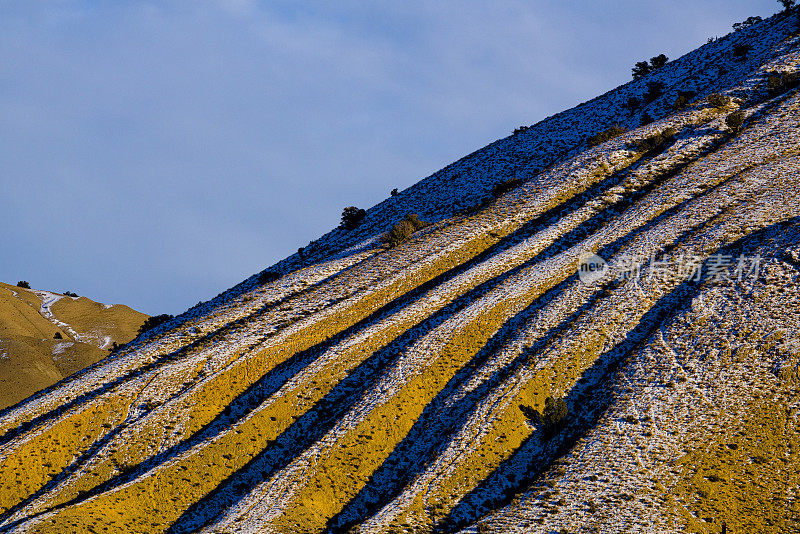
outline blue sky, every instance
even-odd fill
[[[75,292],[105,303],[124,303],[150,314],[177,313],[214,295],[293,252],[338,224],[343,206],[372,207],[397,187],[402,189],[516,128],[576,105],[628,81],[632,64],[663,52],[675,59],[752,15],[768,16],[780,8],[773,0],[659,1],[405,1],[401,2],[206,0],[155,1],[0,0],[0,281],[28,280],[34,288]]]

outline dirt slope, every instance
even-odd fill
[[[84,297],[73,298],[50,292],[24,289],[0,282],[0,409],[14,404],[107,356],[113,341],[122,344],[133,339],[139,327],[148,316],[123,305],[106,306]]]

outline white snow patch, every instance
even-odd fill
[[[41,315],[57,326],[65,330],[77,341],[81,341],[81,339],[77,332],[69,325],[57,319],[49,308],[64,296],[50,292],[39,290],[35,290],[34,292],[40,299],[42,303],[39,311]]]
[[[59,355],[63,353],[66,349],[73,346],[75,342],[59,342],[54,345],[53,352],[53,356]]]

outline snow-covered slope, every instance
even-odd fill
[[[785,532],[798,531],[798,385],[800,302],[800,97],[791,80],[800,56],[795,16],[778,16],[706,45],[650,75],[485,147],[369,210],[356,230],[334,230],[285,260],[142,337],[111,358],[0,414],[0,532],[65,532],[686,532]],[[380,247],[380,235],[410,212],[432,223],[392,250]],[[613,273],[593,282],[578,272],[590,252],[603,258]],[[664,93],[632,112],[624,105],[659,80]],[[628,131],[594,148],[585,139],[616,124]],[[679,91],[696,93],[687,107],[673,109]],[[519,179],[504,194],[492,195],[493,187],[509,179]],[[731,128],[729,119],[742,110],[742,128]],[[707,97],[720,93],[730,99],[714,106]],[[750,45],[745,58],[734,54],[734,46]]]

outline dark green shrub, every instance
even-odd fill
[[[65,291],[63,294],[66,296],[76,298],[79,296],[76,293],[68,291]]]
[[[388,248],[393,248],[409,239],[412,234],[421,229],[429,225],[429,223],[419,220],[417,214],[408,214],[404,219],[396,223],[388,233],[384,237],[384,242]]]
[[[641,107],[641,103],[638,98],[632,96],[627,99],[626,106],[627,109],[632,112],[635,111]]]
[[[354,206],[350,206],[344,208],[342,213],[340,227],[346,230],[353,230],[359,225],[366,215],[366,211],[364,209],[360,209]]]
[[[642,139],[638,139],[633,141],[628,144],[628,149],[646,153],[664,150],[667,145],[673,141],[678,132],[675,128],[670,127],[660,132]]]
[[[645,61],[641,61],[636,63],[632,70],[632,74],[634,79],[638,79],[647,75],[651,72],[651,66]]]
[[[430,225],[430,223],[423,221],[419,220],[417,214],[406,214],[406,220],[410,222],[414,226],[415,230],[419,230],[426,227]]]
[[[738,23],[733,24],[733,29],[736,31],[747,28],[762,21],[762,17],[758,16],[750,16],[745,21]]]
[[[542,420],[545,425],[552,428],[560,427],[564,423],[565,423],[569,413],[567,405],[563,398],[558,398],[556,399],[550,396],[545,399],[545,404],[542,416]]]
[[[541,414],[534,408],[520,404],[519,407],[524,416],[536,427],[541,427],[542,433],[547,440],[563,427],[567,420],[569,413],[567,405],[563,398],[554,399],[551,395],[545,399],[545,406]]]
[[[707,96],[707,101],[712,107],[717,109],[722,108],[728,105],[730,101],[730,98],[724,95],[719,94],[715,93]]]
[[[174,317],[168,314],[162,314],[155,316],[150,317],[139,327],[138,334],[140,335],[170,320]]]
[[[678,91],[678,96],[672,107],[677,110],[686,107],[691,101],[691,100],[695,95],[695,93],[691,91]]]
[[[531,127],[529,126],[521,126],[516,128],[515,128],[513,132],[513,135],[516,135],[525,131],[529,129]]]
[[[767,85],[767,89],[772,93],[777,93],[780,89],[782,82],[781,77],[773,74],[768,77]]]
[[[63,339],[63,337],[61,333],[60,332],[56,332],[53,337],[53,339]]]
[[[649,63],[646,61],[638,61],[632,69],[633,78],[636,79],[643,77],[665,66],[669,59],[665,54],[659,54],[659,55],[651,58]]]
[[[603,131],[591,136],[587,137],[587,143],[589,147],[594,147],[616,137],[625,133],[627,131],[623,127],[616,125]]]
[[[492,195],[496,198],[513,189],[521,184],[523,182],[519,179],[508,179],[498,184],[494,187],[492,191]]]
[[[734,45],[733,52],[733,56],[739,58],[746,58],[747,54],[751,50],[751,46],[744,44]]]
[[[260,284],[264,284],[275,281],[281,277],[280,273],[272,271],[262,271],[258,277],[258,281]]]
[[[727,126],[735,133],[739,131],[744,122],[745,118],[745,113],[741,110],[737,110],[727,116],[725,121]]]
[[[661,68],[666,65],[669,59],[665,54],[661,54],[650,59],[650,65],[653,70]]]
[[[773,72],[769,74],[767,81],[767,88],[771,95],[775,95],[780,94],[796,87],[800,84],[800,76],[795,72]]]
[[[664,84],[661,82],[649,82],[647,85],[648,89],[644,97],[645,102],[649,103],[654,101],[662,95],[664,91]]]
[[[795,6],[795,0],[778,0],[778,2],[782,5],[783,9],[784,12],[788,12],[794,8]]]
[[[30,289],[30,284],[26,281],[22,280],[24,281],[21,281],[17,282],[16,286],[22,288],[26,289]]]
[[[399,195],[398,190],[399,189],[395,188],[391,190],[390,195],[393,197]]]
[[[523,405],[519,405],[519,409],[529,422],[530,421],[534,426],[538,426],[541,422],[541,414],[535,409],[529,406]]]

